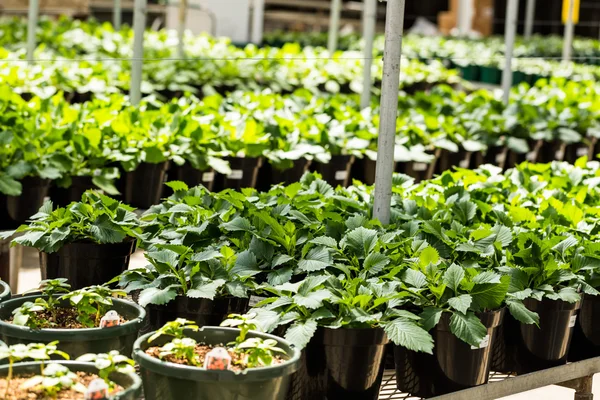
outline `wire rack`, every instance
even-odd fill
[[[393,370],[385,370],[380,391],[379,400],[420,400],[420,397],[412,396],[411,394],[402,392],[397,389],[395,371]],[[489,382],[498,382],[513,377],[513,375],[503,373],[491,372],[489,376]]]

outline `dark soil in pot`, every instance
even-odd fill
[[[337,155],[332,157],[329,163],[325,164],[317,162],[313,162],[310,169],[321,174],[323,179],[331,185],[335,187],[339,185],[346,187],[350,185],[352,181],[351,173],[352,165],[356,157],[347,155]]]
[[[133,356],[135,360],[140,366],[146,400],[179,400],[183,399],[206,400],[284,400],[289,386],[291,375],[297,370],[300,352],[292,347],[290,343],[276,336],[251,331],[247,337],[259,337],[265,339],[273,339],[278,342],[277,346],[284,350],[289,359],[283,363],[269,367],[250,369],[238,374],[231,371],[223,371],[209,370],[178,364],[167,363],[146,354],[145,350],[151,345],[146,342],[151,333],[144,335],[136,341]],[[214,327],[205,327],[197,332],[186,331],[186,335],[200,342],[212,345],[233,342],[239,333],[237,329]],[[160,337],[151,343],[152,346],[162,346],[173,338],[170,337]]]
[[[479,348],[475,348],[459,339],[450,332],[450,316],[446,312],[442,317],[438,325],[431,331],[435,344],[433,355],[408,350],[400,346],[395,346],[394,353],[396,368],[396,380],[398,388],[403,391],[419,397],[430,397],[437,396],[487,383],[490,367],[492,347],[497,331],[503,320],[504,309],[478,314],[483,324],[488,329],[488,335],[481,344]]]
[[[577,361],[600,356],[600,297],[585,294],[574,329],[573,336],[568,356],[568,361]]]
[[[67,353],[73,358],[89,353],[107,353],[112,350],[117,350],[124,355],[131,354],[134,343],[138,336],[138,331],[142,326],[146,313],[144,309],[133,302],[122,299],[113,299],[112,309],[118,312],[127,322],[121,325],[107,328],[61,329],[42,329],[36,330],[21,326],[17,326],[7,322],[12,316],[12,312],[25,302],[29,301],[33,302],[40,295],[16,298],[0,303],[0,339],[9,345],[20,343],[48,343],[56,340],[60,341],[59,348]],[[70,304],[66,301],[60,305],[67,307]]]
[[[215,183],[214,184],[214,190],[219,191],[225,189],[241,190],[243,188],[252,188],[256,187],[259,170],[262,164],[262,158],[236,157],[226,157],[225,160],[229,163],[231,170],[231,174],[227,175],[217,174]]]
[[[139,399],[141,395],[142,381],[136,374],[113,373],[108,378],[120,386],[125,390],[114,394],[110,399],[117,400],[134,400]],[[41,369],[41,362],[25,362],[15,364],[13,368],[13,377],[36,375],[40,373]],[[82,372],[90,374],[98,374],[98,370],[93,363],[63,360],[56,362],[68,368],[72,372]],[[8,365],[0,366],[0,378],[5,378],[8,374]]]
[[[150,304],[146,306],[148,316],[146,325],[142,328],[141,333],[145,333],[156,330],[168,322],[172,321],[177,318],[184,318],[196,322],[198,326],[218,326],[231,313],[245,314],[248,310],[249,299],[232,297],[218,298],[214,300],[189,298],[187,297],[179,296],[164,305],[158,305]]]
[[[214,183],[216,174],[212,168],[201,170],[194,168],[189,162],[181,166],[172,164],[168,171],[168,178],[170,182],[175,180],[184,182],[191,188],[199,185],[203,185],[209,190],[213,190]],[[163,188],[163,197],[166,197],[172,194],[172,190],[165,185]]]
[[[301,365],[298,373],[293,376],[292,383],[287,399],[291,400],[306,399],[315,399],[374,400],[378,399],[384,368],[385,347],[389,340],[382,329],[335,329],[319,328],[304,351]]]
[[[538,313],[540,318],[539,329],[535,324],[529,325],[520,323],[507,313],[503,324],[494,343],[493,351],[492,370],[500,372],[509,372],[521,374],[532,372],[565,364],[579,308],[581,303],[571,303],[546,299],[539,301],[532,299],[525,299],[524,304],[528,309]]]
[[[44,179],[37,177],[25,177],[20,181],[22,185],[22,194],[19,196],[7,196],[0,194],[0,230],[5,230],[14,229],[27,220],[33,215],[37,213],[39,209],[43,204],[45,197],[47,196],[50,185],[50,180]]]
[[[60,207],[64,207],[68,205],[72,202],[76,202],[80,201],[84,192],[90,189],[98,189],[92,182],[92,177],[84,176],[79,177],[77,176],[71,178],[71,184],[69,187],[65,188],[57,186],[53,186],[50,190],[50,197],[54,204]]]
[[[135,251],[136,243],[134,239],[130,238],[121,243],[109,244],[100,244],[89,242],[77,242],[66,244],[54,253],[39,252],[42,279],[67,278],[73,289],[78,289],[92,285],[102,285],[128,269],[131,254]]]
[[[146,209],[160,202],[163,185],[166,179],[166,172],[168,168],[169,161],[156,164],[142,163],[133,171],[124,173],[121,179],[121,192],[123,195],[123,202],[134,207]]]

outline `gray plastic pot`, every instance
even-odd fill
[[[0,280],[0,302],[6,301],[7,300],[11,298],[11,290],[9,286],[6,282]]]
[[[131,301],[120,299],[114,299],[112,308],[129,321],[122,325],[108,328],[60,329],[45,329],[35,330],[27,327],[19,326],[6,322],[12,315],[13,310],[19,307],[25,302],[29,301],[33,302],[39,295],[16,298],[0,303],[0,339],[9,345],[20,343],[48,343],[54,341],[60,341],[59,348],[69,354],[73,359],[87,353],[107,353],[112,350],[117,350],[122,354],[129,356],[144,320],[146,313],[144,309]]]
[[[290,359],[279,365],[269,367],[250,369],[240,373],[229,371],[218,371],[165,362],[146,354],[145,350],[152,346],[161,346],[170,341],[172,337],[160,337],[151,343],[146,342],[152,333],[142,336],[135,342],[133,356],[134,360],[139,364],[144,387],[145,400],[179,400],[183,399],[206,400],[285,400],[291,380],[291,375],[297,371],[301,352],[284,339],[272,335],[250,331],[248,337],[257,337],[276,340],[280,348],[284,350]],[[196,332],[187,330],[185,334],[199,342],[209,344],[224,344],[234,341],[239,333],[239,329],[216,327],[205,327]]]
[[[110,377],[111,380],[125,389],[114,396],[110,399],[117,400],[135,400],[140,398],[141,394],[141,379],[134,373],[129,374],[117,373],[113,373]],[[70,369],[71,372],[81,372],[97,374],[98,370],[93,363],[86,362],[66,361],[54,361],[46,362],[45,365],[54,362],[61,364]],[[25,362],[19,363],[13,365],[13,377],[24,375],[40,374],[41,362]],[[8,365],[0,366],[0,378],[5,378],[8,373]]]

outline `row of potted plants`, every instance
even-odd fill
[[[575,163],[523,164],[502,174],[498,167],[484,166],[476,170],[447,171],[438,178],[418,184],[404,174],[395,177],[391,225],[385,226],[370,220],[372,188],[362,185],[335,189],[315,175],[306,174],[300,182],[262,192],[254,190],[211,192],[202,187],[189,188],[181,182],[170,182],[174,194],[139,217],[113,200],[92,193],[65,209],[41,210],[30,225],[22,227],[18,243],[39,248],[43,253],[57,254],[80,241],[92,241],[106,252],[129,237],[147,251],[148,267],[126,271],[113,280],[148,310],[148,323],[141,331],[155,330],[176,316],[194,320],[200,325],[216,325],[232,312],[245,313],[250,305],[258,328],[280,334],[304,352],[289,389],[310,396],[337,397],[359,392],[363,398],[375,398],[380,384],[386,343],[394,342],[399,387],[416,395],[431,396],[486,382],[491,363],[496,370],[527,372],[598,354],[593,325],[593,311],[598,292],[596,250],[599,164],[582,158]],[[78,270],[90,271],[83,256],[78,260]],[[77,271],[64,269],[63,277],[73,278]],[[91,211],[102,208],[104,203],[115,213]],[[573,335],[580,337],[569,349]],[[90,198],[101,203],[89,205]]]

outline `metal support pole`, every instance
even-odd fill
[[[29,0],[28,15],[27,47],[27,51],[26,56],[29,64],[33,64],[34,57],[34,53],[36,46],[36,32],[38,23],[39,11],[39,0]]]
[[[472,29],[473,9],[473,0],[459,0],[459,7],[457,19],[457,23],[460,36],[468,36]]]
[[[186,24],[187,4],[187,0],[180,0],[179,7],[179,14],[178,37],[178,42],[177,55],[179,59],[185,59],[184,39]]]
[[[513,81],[512,60],[513,60],[514,46],[517,26],[518,14],[518,0],[508,0],[507,7],[505,29],[505,54],[506,62],[502,78],[503,100],[505,104],[508,104],[511,89]]]
[[[337,50],[338,44],[339,27],[340,23],[341,12],[342,0],[332,0],[331,4],[330,17],[328,39],[328,49],[330,54],[333,54]]]
[[[567,62],[571,61],[572,53],[572,49],[574,34],[574,20],[573,22],[575,0],[569,0],[568,16],[565,27],[563,45],[563,55],[562,53],[563,62]]]
[[[112,0],[114,1],[113,6],[113,26],[115,30],[120,30],[121,26],[122,15],[121,8],[121,0]]]
[[[147,0],[135,0],[134,7],[134,19],[133,23],[134,33],[133,54],[131,74],[130,100],[133,105],[138,105],[141,99],[141,88],[144,46],[144,33],[146,24]]]
[[[262,44],[263,38],[264,14],[264,0],[254,0],[252,30],[252,42],[258,45]]]
[[[360,105],[363,110],[371,105],[371,90],[372,88],[371,75],[373,52],[373,43],[375,34],[377,17],[377,0],[364,0],[363,19],[363,35],[365,43],[364,52],[363,88]]]
[[[402,46],[402,39],[404,24],[405,0],[387,0],[384,58],[380,119],[380,128],[378,140],[378,152],[376,166],[375,188],[374,199],[373,217],[378,219],[383,224],[389,224],[391,212],[392,182],[396,129],[398,110],[399,87]]]
[[[536,8],[535,0],[527,0],[526,16],[525,23],[525,30],[524,35],[527,40],[531,38],[533,33],[534,20],[535,16],[535,6]]]

